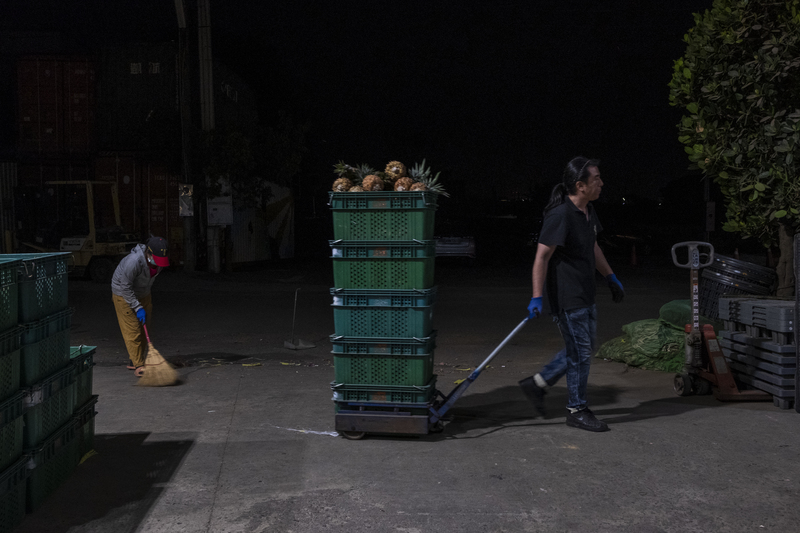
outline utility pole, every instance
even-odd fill
[[[187,22],[186,21],[184,0],[174,0],[178,26],[178,92],[181,127],[181,137],[182,185],[186,185],[191,190],[194,184],[191,163],[191,110],[190,105],[191,97],[189,79]],[[196,269],[196,246],[195,217],[191,214],[182,214],[183,228],[184,271],[191,272]],[[193,196],[190,195],[191,201],[192,214],[194,208]]]
[[[202,130],[206,132],[213,130],[215,125],[213,78],[213,62],[211,48],[210,9],[210,0],[198,0],[198,36],[200,91],[201,123]],[[221,269],[220,250],[220,226],[214,225],[208,225],[207,229],[208,235],[208,270],[212,273],[220,273]]]

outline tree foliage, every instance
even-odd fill
[[[204,174],[209,178],[204,192],[210,197],[219,196],[227,186],[239,202],[248,207],[263,207],[271,196],[270,182],[286,186],[300,171],[303,158],[307,151],[305,135],[308,126],[296,124],[287,114],[279,114],[277,124],[258,129],[253,135],[247,135],[235,129],[220,129],[202,133],[199,140],[197,156]]]
[[[800,155],[800,0],[715,0],[711,9],[694,16],[695,26],[683,37],[687,47],[684,56],[676,61],[670,86],[670,103],[686,111],[678,125],[680,142],[684,144],[693,168],[699,168],[719,185],[727,205],[727,220],[722,229],[758,239],[766,246],[776,245],[781,227],[785,231],[800,226],[800,184],[796,163]]]

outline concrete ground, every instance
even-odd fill
[[[99,396],[94,455],[36,513],[28,515],[17,533],[78,532],[417,532],[440,531],[495,532],[575,531],[580,532],[699,532],[797,531],[800,518],[800,414],[765,403],[720,403],[711,396],[678,398],[672,390],[672,376],[595,358],[590,379],[590,405],[612,430],[598,435],[564,425],[565,388],[562,381],[547,396],[551,415],[538,419],[516,383],[539,369],[561,345],[556,326],[546,319],[528,324],[458,402],[443,433],[420,437],[376,437],[353,442],[335,435],[330,386],[334,374],[329,336],[333,331],[330,270],[324,265],[212,276],[165,273],[154,288],[154,322],[151,333],[155,346],[179,367],[183,384],[165,389],[136,387],[118,330],[108,287],[71,280],[70,303],[75,309],[71,343],[98,346],[93,389]],[[530,293],[528,266],[469,267],[457,261],[437,261],[438,300],[433,323],[439,332],[435,359],[439,390],[447,392],[488,354],[524,316]],[[656,316],[665,302],[688,297],[688,273],[669,266],[643,263],[636,269],[611,259],[627,293],[625,302],[616,306],[603,286],[598,293],[600,343],[619,335],[623,324]],[[298,286],[296,337],[317,344],[313,349],[294,351],[282,347],[292,336],[292,309]]]

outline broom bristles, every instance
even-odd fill
[[[152,343],[148,343],[148,353],[145,362],[143,375],[139,380],[137,384],[141,386],[159,387],[160,386],[168,386],[176,384],[178,380],[178,372],[163,357],[155,348]]]

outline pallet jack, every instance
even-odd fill
[[[522,329],[529,319],[526,317],[492,352],[489,356],[446,396],[437,390],[436,399],[426,406],[427,414],[413,414],[408,410],[409,406],[401,404],[375,404],[363,403],[353,404],[353,407],[367,408],[381,406],[395,409],[393,411],[341,410],[335,415],[335,429],[344,437],[351,440],[362,439],[367,433],[418,435],[442,432],[444,427],[443,421],[446,414],[457,400],[461,397],[491,361],[514,336]]]
[[[685,345],[686,357],[683,371],[675,375],[673,383],[674,390],[679,396],[702,395],[712,393],[719,401],[772,401],[772,395],[758,390],[739,390],[729,366],[722,352],[712,324],[699,325],[699,269],[712,265],[714,260],[714,248],[710,243],[695,241],[676,243],[672,248],[673,263],[680,268],[690,269],[690,299],[692,303],[692,323],[685,326]],[[678,251],[686,249],[688,256],[687,261],[682,263],[678,258]]]

